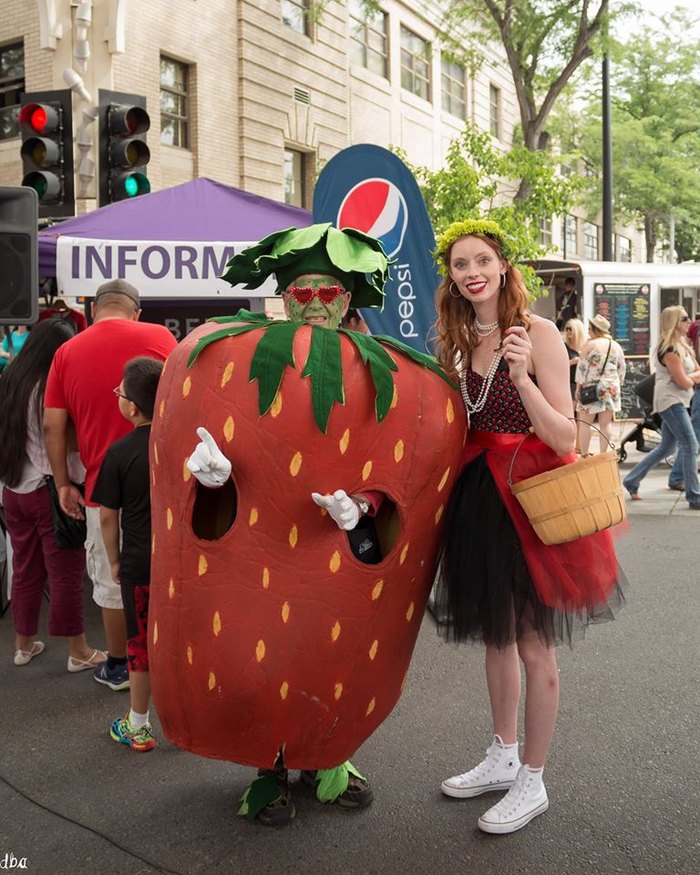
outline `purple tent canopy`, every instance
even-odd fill
[[[115,203],[42,230],[39,234],[39,275],[43,277],[56,276],[56,240],[62,235],[107,240],[236,241],[256,242],[268,234],[289,227],[305,227],[312,223],[311,212],[274,201],[204,178],[199,179],[136,198]]]

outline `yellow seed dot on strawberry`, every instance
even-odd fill
[[[192,476],[191,472],[187,466],[187,461],[189,457],[186,457],[183,463],[183,478],[184,482],[189,481]]]
[[[222,627],[221,619],[219,611],[216,611],[213,616],[212,627],[214,635],[217,636],[221,633]]]
[[[156,620],[153,625],[153,627],[152,640],[154,645],[157,643],[158,639],[158,624]]]
[[[173,514],[171,509],[167,507],[166,514],[166,521],[167,529],[171,531],[173,524]]]
[[[410,622],[414,613],[415,607],[414,602],[411,602],[407,610],[406,615],[406,620]]]
[[[399,463],[402,459],[404,455],[404,444],[403,440],[399,439],[395,445],[394,450],[394,458],[396,463]]]
[[[298,474],[302,465],[303,457],[301,452],[297,452],[293,457],[290,463],[289,468],[290,473],[292,477],[296,477]]]
[[[170,578],[169,582],[168,593],[170,599],[174,598],[175,590],[173,578]]]
[[[223,372],[220,385],[222,389],[229,382],[232,376],[234,368],[234,362],[232,361],[226,364],[226,366]]]
[[[435,514],[435,524],[437,525],[439,522],[442,516],[444,508],[444,505],[440,505]]]
[[[208,563],[206,557],[201,553],[198,560],[198,575],[202,576],[207,573],[208,567]]]
[[[262,576],[262,585],[264,589],[268,589],[270,581],[270,573],[268,568],[264,566]]]
[[[257,507],[253,507],[250,512],[249,519],[249,526],[254,526],[258,521],[259,517],[259,513]]]
[[[361,476],[363,481],[367,481],[371,474],[373,465],[372,466],[372,461],[367,461],[363,467]]]
[[[369,653],[370,660],[374,660],[376,656],[378,648],[378,640],[374,640],[370,648]]]
[[[293,525],[289,533],[289,543],[293,550],[296,546],[298,541],[298,529],[296,525]]]
[[[341,557],[339,551],[335,551],[331,557],[329,564],[329,568],[332,573],[336,573],[339,569],[341,565]]]
[[[406,543],[403,548],[400,555],[400,564],[403,565],[407,557],[409,549],[409,543]]]
[[[339,442],[339,449],[341,454],[345,454],[348,448],[349,444],[350,436],[350,432],[349,428],[346,428]]]
[[[191,388],[191,379],[188,375],[183,382],[182,393],[183,397],[187,397],[189,395]]]
[[[156,542],[155,533],[153,533],[152,538],[152,542],[151,551],[152,555],[155,555],[155,550]]]
[[[390,405],[392,409],[396,408],[396,407],[398,403],[398,391],[396,386],[394,383],[393,391],[393,395],[391,405]]]
[[[343,683],[336,683],[334,687],[334,698],[338,701],[340,699],[343,693]]]
[[[191,665],[193,664],[193,649],[191,645],[188,645],[187,648],[186,655],[188,664]]]
[[[447,400],[445,414],[448,424],[451,424],[454,420],[455,415],[452,401],[449,397]]]
[[[156,443],[155,442],[153,445],[154,460],[157,466],[159,463],[158,447]]]
[[[216,685],[216,676],[212,670],[209,674],[208,683],[208,687],[209,691],[213,691]]]
[[[282,409],[283,405],[283,400],[282,396],[281,391],[278,390],[272,403],[270,409],[270,413],[273,418],[276,418],[280,413]]]
[[[369,703],[366,710],[366,716],[368,716],[372,713],[375,708],[376,704],[376,702],[375,698],[372,698],[372,699]]]
[[[372,600],[377,600],[380,596],[384,586],[384,582],[383,579],[379,579],[373,588],[371,595]]]
[[[232,441],[234,434],[235,427],[233,418],[230,415],[225,422],[223,430],[225,439],[229,443]]]
[[[288,623],[290,612],[290,606],[288,602],[285,602],[282,607],[281,612],[281,616],[284,623]]]
[[[166,404],[165,399],[161,399],[161,401],[159,407],[159,414],[160,418],[163,418]]]
[[[333,642],[337,641],[340,635],[341,631],[341,627],[339,621],[336,621],[331,631],[331,638]]]
[[[438,492],[441,492],[444,488],[446,484],[449,477],[450,471],[449,466],[444,473],[439,483],[438,488]]]
[[[257,642],[255,654],[257,662],[259,663],[265,658],[266,650],[265,642],[261,639]]]
[[[285,681],[281,684],[280,691],[280,696],[282,700],[286,700],[288,694],[289,688],[289,684]]]

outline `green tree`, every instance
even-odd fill
[[[591,57],[608,15],[608,0],[593,2],[589,0],[455,0],[445,14],[443,27],[453,55],[472,61],[476,57],[482,57],[489,40],[502,42],[513,78],[518,103],[523,144],[533,151],[547,148],[550,136],[546,127],[550,113],[573,75],[583,62]],[[524,197],[527,191],[522,186],[517,196]]]
[[[402,150],[394,149],[416,176],[437,236],[450,222],[478,214],[496,220],[513,241],[513,248],[522,260],[536,260],[548,251],[540,242],[540,227],[542,220],[569,210],[582,181],[575,177],[565,178],[558,174],[553,158],[548,152],[531,150],[519,143],[506,152],[497,148],[489,134],[472,124],[467,124],[461,136],[452,142],[442,167],[436,171],[420,166],[412,166]],[[527,196],[516,199],[515,195],[523,182],[527,187]],[[534,273],[527,272],[528,286],[535,291]]]
[[[622,218],[639,224],[644,229],[648,261],[652,261],[659,238],[668,238],[671,214],[676,224],[676,245],[679,261],[698,251],[698,221],[696,217],[700,203],[700,65],[695,47],[688,39],[689,22],[682,12],[676,11],[663,16],[658,27],[645,27],[626,42],[612,46],[611,78],[613,133],[613,190],[616,213]],[[586,109],[577,113],[562,107],[557,109],[557,128],[564,150],[576,153],[599,172],[590,178],[584,202],[592,214],[597,212],[601,197],[600,158],[601,129],[600,104],[597,97],[590,100]]]

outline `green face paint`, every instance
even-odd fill
[[[290,321],[301,322],[326,328],[337,329],[340,325],[350,301],[350,293],[343,290],[335,299],[329,302],[324,302],[318,295],[314,295],[308,303],[301,303],[290,293],[289,289],[298,288],[306,289],[310,288],[315,291],[337,287],[343,288],[342,283],[336,278],[330,275],[312,274],[307,274],[296,278],[283,294],[286,315]]]

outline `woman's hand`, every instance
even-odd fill
[[[502,343],[503,356],[509,367],[509,374],[513,383],[517,386],[530,378],[530,374],[534,373],[534,368],[532,362],[532,345],[526,329],[522,326],[512,326],[506,330]]]

